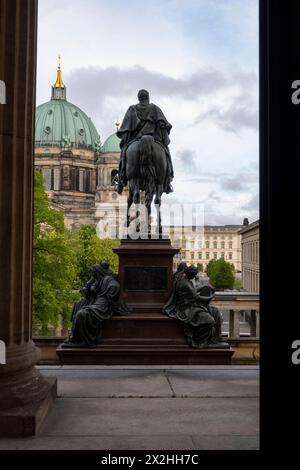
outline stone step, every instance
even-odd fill
[[[227,349],[196,349],[191,347],[186,344],[173,346],[169,345],[157,345],[153,346],[143,345],[108,345],[102,344],[96,348],[63,348],[60,346],[56,349],[61,365],[230,365],[232,356],[234,352],[233,348]]]
[[[183,331],[183,326],[180,322],[161,313],[138,313],[136,314],[130,314],[126,316],[115,316],[104,325],[103,332],[103,341],[115,339],[126,339],[131,338],[134,342],[137,338],[142,341],[145,339],[169,339],[174,341],[174,339],[185,342],[185,337]]]

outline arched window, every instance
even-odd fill
[[[113,171],[112,169],[111,176],[111,184],[112,186],[115,185],[117,179],[118,171],[119,170],[115,169]]]

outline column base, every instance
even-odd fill
[[[57,378],[44,378],[47,389],[46,393],[43,399],[34,403],[27,404],[18,407],[2,410],[0,410],[0,436],[11,437],[23,437],[35,435],[41,425],[57,395]]]

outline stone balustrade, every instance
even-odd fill
[[[240,326],[241,322],[240,321],[241,313],[248,313],[250,332],[249,337],[255,339],[259,339],[259,293],[245,292],[223,292],[216,292],[216,296],[212,303],[215,306],[221,311],[229,311],[229,324],[228,339],[238,339],[241,337]]]

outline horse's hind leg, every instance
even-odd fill
[[[135,214],[135,219],[138,219],[140,216],[140,212],[139,208],[140,202],[140,197],[139,180],[140,179],[136,178],[132,180],[133,184],[133,203],[137,205],[138,207]],[[140,232],[140,221],[138,221],[138,223],[136,225],[136,231],[139,232]]]
[[[134,188],[132,182],[132,180],[130,180],[128,184],[129,188],[128,194],[127,205],[127,219],[126,224],[128,228],[130,224],[130,218],[129,211],[130,213],[130,208],[133,202]]]
[[[148,235],[151,235],[151,206],[154,194],[154,190],[150,189],[146,191],[145,203],[147,212],[146,217],[147,215],[147,223],[146,228]]]
[[[136,178],[134,179],[133,180],[134,189],[133,196],[133,201],[135,204],[139,204],[140,200],[140,195],[139,180],[140,179]]]
[[[140,203],[140,199],[139,184],[138,180],[134,178],[130,180],[128,184],[129,188],[129,193],[127,203],[127,226],[128,228],[131,222],[130,211],[131,206],[133,203],[138,205]],[[140,216],[140,212],[138,207],[134,216],[134,219],[136,219]],[[140,230],[140,223],[139,221],[136,225],[135,229],[138,233]]]
[[[157,213],[157,230],[160,235],[162,233],[161,216],[161,209],[160,211],[161,203],[161,198],[163,191],[163,186],[162,184],[158,184],[156,188],[155,201],[154,200]]]
[[[161,197],[163,193],[163,184],[158,184],[156,187],[155,199],[154,203],[159,205],[160,207],[161,203]]]

